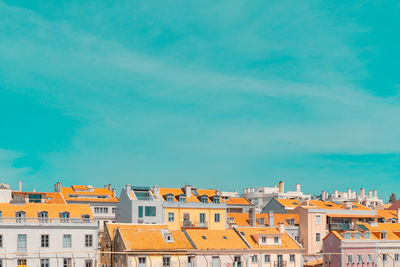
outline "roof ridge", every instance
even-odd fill
[[[183,230],[182,228],[182,231],[188,240],[190,244],[191,244],[194,249],[197,249],[197,247],[194,242],[184,228]]]

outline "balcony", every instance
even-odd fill
[[[275,261],[273,266],[276,267],[286,267],[287,266],[287,262],[285,261]]]
[[[329,230],[354,230],[354,228],[353,224],[345,223],[330,223],[329,226]]]
[[[204,222],[185,221],[183,221],[182,224],[182,228],[187,229],[208,229],[208,223]]]
[[[95,219],[91,218],[54,218],[38,217],[34,218],[20,217],[0,217],[0,225],[9,224],[96,224]]]

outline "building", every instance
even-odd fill
[[[92,211],[88,205],[51,204],[34,203],[18,204],[0,203],[0,210],[1,217],[0,224],[0,254],[2,255],[0,261],[0,266],[16,266],[20,267],[33,266],[75,266],[94,267],[97,263],[96,259],[98,246],[97,242],[98,234],[98,227],[93,218]]]
[[[248,213],[250,209],[255,208],[254,204],[253,204],[248,200],[246,198],[240,197],[232,197],[228,198],[222,198],[222,200],[227,206],[227,212],[230,213]]]
[[[300,184],[296,184],[296,191],[290,191],[284,192],[284,182],[280,181],[278,186],[270,187],[257,187],[256,189],[252,188],[247,188],[243,189],[241,196],[249,200],[255,205],[257,213],[261,213],[263,208],[274,198],[281,199],[289,199],[304,200],[311,199],[311,194],[305,194],[301,192],[301,188]]]
[[[115,216],[118,199],[116,195],[115,189],[110,188],[112,184],[106,185],[102,188],[96,188],[90,185],[73,185],[70,187],[61,187],[61,183],[59,181],[54,187],[54,191],[60,193],[67,204],[85,204],[89,205],[92,210],[95,219],[99,226],[99,231],[102,232],[105,222],[115,222]]]
[[[263,207],[262,212],[263,213],[267,213],[271,211],[274,213],[286,213],[291,212],[301,204],[302,203],[298,200],[294,199],[282,199],[272,198],[269,203]]]
[[[293,211],[300,215],[300,241],[308,254],[319,253],[322,249],[322,240],[330,231],[337,230],[354,230],[357,224],[361,222],[365,222],[369,223],[374,222],[378,219],[377,211],[356,203],[347,202],[343,204],[341,203],[327,202],[316,200],[310,200],[304,202]]]
[[[339,192],[339,191],[335,189],[332,194],[330,194],[326,191],[322,191],[321,196],[321,200],[323,201],[340,202],[355,202],[373,209],[375,209],[379,206],[383,204],[383,200],[379,198],[378,199],[377,190],[369,191],[367,195],[364,190],[366,189],[362,188],[360,189],[360,193],[358,196],[356,192],[349,189],[345,192]]]
[[[371,235],[371,232],[367,231],[332,231],[323,239],[323,267],[340,267],[356,265],[362,267],[376,266],[377,262],[377,244],[380,240],[375,235]]]
[[[268,228],[244,228],[217,230],[186,229],[176,230],[166,229],[163,225],[136,225],[116,224],[105,231],[105,235],[114,234],[114,238],[105,236],[104,240],[111,240],[109,247],[113,248],[111,257],[112,261],[111,265],[104,266],[123,267],[137,267],[160,266],[166,267],[179,266],[197,267],[202,266],[219,267],[237,266],[260,267],[267,266],[288,267],[302,266],[301,254],[302,250],[299,244],[286,233],[283,226]]]
[[[182,188],[159,188],[157,185],[152,188],[148,187],[135,187],[128,185],[122,189],[118,205],[117,216],[117,222],[124,223],[165,224],[172,230],[177,230],[182,228],[189,229],[202,229],[221,230],[226,228],[226,215],[227,205],[218,194],[218,191],[213,189],[200,189],[187,185]]]
[[[400,222],[399,218],[400,214],[398,210],[377,210],[378,220],[379,223],[398,223]]]

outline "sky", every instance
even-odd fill
[[[23,181],[23,190],[51,191],[55,182],[60,181],[66,186],[73,184],[89,184],[100,186],[111,183],[120,189],[124,184],[175,187],[191,184],[198,187],[241,191],[243,187],[272,186],[283,179],[286,189],[295,190],[295,183],[301,183],[304,192],[318,194],[323,190],[378,189],[378,195],[387,200],[391,192],[398,193],[400,181],[400,32],[399,1],[291,1],[177,1],[96,1],[0,0],[0,182],[5,182],[16,188],[19,180]]]

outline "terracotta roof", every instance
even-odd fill
[[[276,226],[280,223],[284,223],[285,227],[289,225],[288,219],[294,219],[294,223],[295,225],[299,225],[299,214],[274,214],[274,226]],[[250,226],[249,221],[249,214],[247,213],[227,213],[227,218],[233,218],[233,222],[238,226]],[[268,224],[268,219],[269,215],[264,213],[257,213],[256,215],[256,219],[259,218],[264,218],[265,225],[269,225]],[[257,221],[255,226],[264,226],[264,225],[260,225]]]
[[[320,258],[306,262],[305,261],[304,266],[322,266],[323,262],[323,260],[321,256]]]
[[[196,247],[200,250],[244,250],[249,248],[246,245],[238,235],[233,229],[227,229],[225,230],[186,230],[187,234],[189,235]]]
[[[48,218],[59,218],[59,214],[62,212],[70,212],[70,218],[80,218],[84,215],[88,215],[93,219],[93,215],[89,205],[81,204],[49,204],[33,203],[29,203],[21,205],[20,204],[16,205],[7,203],[0,203],[0,211],[2,211],[2,217],[15,217],[15,213],[19,211],[24,211],[26,214],[26,218],[37,218],[39,212],[44,211],[48,211]]]
[[[400,224],[398,223],[379,223],[375,225],[371,225],[366,223],[358,223],[358,225],[362,225],[370,231],[371,231],[371,235],[375,235],[379,240],[380,238],[380,233],[384,231],[388,234],[386,234],[386,239],[389,240],[400,240]]]
[[[149,229],[143,230],[125,229],[120,228],[119,231],[121,237],[128,251],[129,250],[145,250],[149,251],[156,250],[172,250],[183,249],[181,250],[193,249],[193,248],[189,241],[181,230],[173,230]],[[172,236],[173,242],[168,242],[164,239],[163,235],[163,231],[166,231]]]
[[[61,187],[61,193],[67,202],[112,202],[117,203],[119,199],[113,196],[113,191],[107,188],[90,188],[86,186],[82,185],[74,185],[70,187]],[[78,196],[76,197],[70,197],[72,196]]]
[[[299,200],[289,199],[274,199],[277,201],[286,208],[290,208],[293,209],[300,205],[301,204]]]
[[[355,241],[372,240],[377,240],[380,238],[378,238],[372,234],[371,234],[369,239],[365,239],[363,235],[364,231],[359,232],[360,231],[332,231],[323,239],[325,240],[331,234],[335,236],[340,240],[351,240]],[[346,239],[343,235],[345,233],[351,233],[350,238]],[[361,233],[361,235],[358,239],[354,237],[354,234],[358,232]]]
[[[197,189],[197,191],[199,195],[196,195],[192,192],[190,197],[186,197],[186,202],[201,202],[199,198],[199,197],[203,195],[207,195],[209,198],[214,197],[212,196],[216,195],[217,191],[212,189]],[[171,194],[174,196],[173,199],[174,202],[178,202],[178,196],[181,195],[185,195],[185,192],[180,188],[159,188],[160,194],[164,201],[166,201],[166,195]],[[224,202],[221,197],[219,202],[224,203]],[[210,198],[209,201],[210,202],[212,202]]]
[[[329,201],[311,200],[307,201],[305,201],[300,205],[304,208],[313,209],[332,209],[339,210],[341,209],[346,210],[346,205],[341,203],[337,203]],[[352,210],[371,210],[371,209],[367,207],[357,203],[352,202]],[[308,202],[310,206],[305,206],[307,205]]]
[[[30,191],[25,192],[13,191],[12,193],[13,197],[17,195],[18,195],[25,198],[25,197],[29,197],[30,194],[39,195],[44,195],[44,203],[51,204],[66,204],[66,203],[61,194],[62,193],[56,192],[28,192]]]
[[[303,249],[296,242],[296,241],[291,238],[286,232],[282,233],[276,228],[263,228],[259,227],[261,228],[237,228],[238,233],[243,233],[242,236],[245,239],[252,249],[270,250],[283,249],[291,249],[289,250]],[[256,235],[254,234],[272,234],[281,235],[281,245],[263,245],[265,246],[260,245],[253,239],[252,235]]]
[[[110,235],[111,240],[113,240],[114,236],[114,230],[121,229],[142,230],[146,230],[151,229],[155,230],[159,229],[159,230],[163,229],[167,230],[168,228],[168,226],[164,224],[142,224],[114,223],[106,223],[106,228],[108,232]]]
[[[400,199],[396,201],[391,205],[391,206],[386,209],[388,210],[396,210],[400,208]]]
[[[232,197],[227,200],[225,200],[225,203],[228,204],[245,205],[253,205],[250,201],[245,198],[239,197]]]
[[[397,210],[377,210],[377,212],[378,216],[385,219],[385,220],[396,219],[397,219]]]

